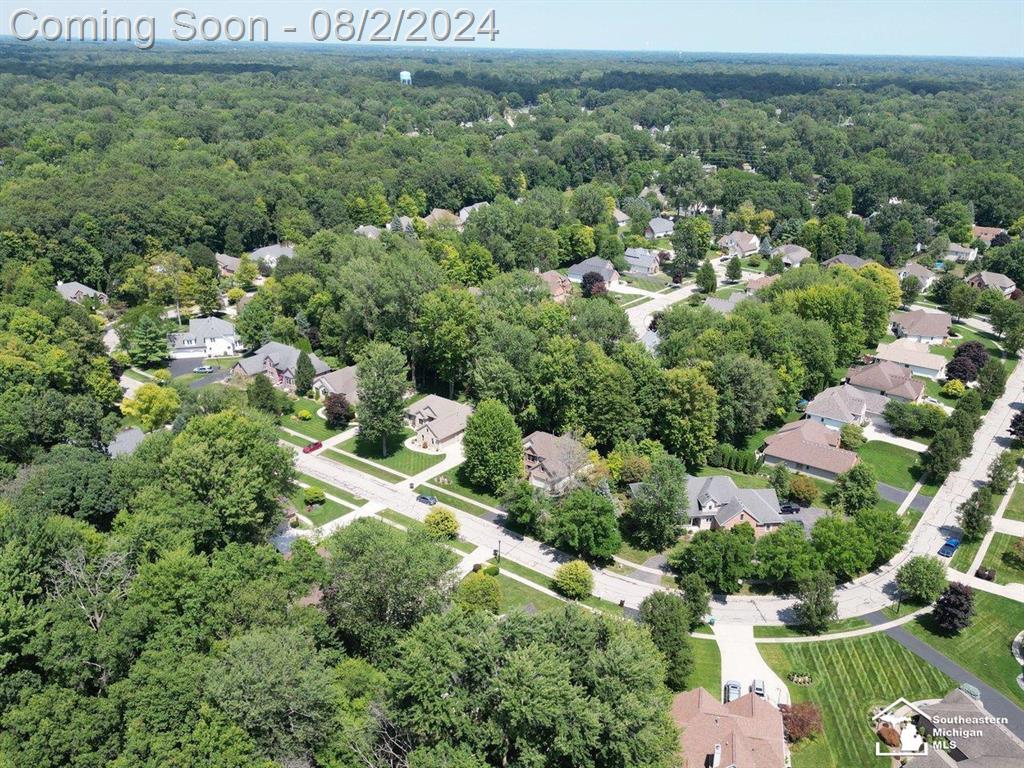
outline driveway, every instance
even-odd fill
[[[721,656],[721,678],[718,695],[721,698],[725,681],[734,680],[740,682],[742,693],[747,693],[753,680],[761,680],[765,682],[766,696],[773,704],[790,703],[790,697],[786,683],[773,671],[763,659],[754,640],[753,627],[745,624],[716,622],[712,628]]]
[[[878,482],[876,486],[880,496],[884,499],[900,505],[903,503],[909,494],[909,492],[893,486]],[[925,511],[929,506],[933,497],[918,492],[910,502],[909,506],[920,511]]]

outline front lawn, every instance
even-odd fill
[[[310,443],[310,441],[304,438],[292,434],[282,429],[279,432],[279,438],[298,447],[304,447]]]
[[[324,419],[317,415],[317,411],[322,405],[316,401],[306,398],[299,398],[293,404],[292,413],[282,416],[282,425],[294,431],[299,432],[314,440],[325,440],[337,434],[335,430],[328,429]],[[307,410],[312,416],[307,420],[298,419],[297,415],[300,410]]]
[[[996,532],[994,535],[982,562],[982,566],[996,570],[996,583],[1000,584],[1019,583],[1024,583],[1024,569],[1012,563],[1008,557],[1009,551],[1018,539],[1018,537],[1008,534]]]
[[[564,601],[534,589],[504,574],[499,573],[496,577],[499,583],[501,595],[501,612],[506,613],[514,609],[542,611],[563,609],[565,605]]]
[[[690,644],[693,651],[694,661],[694,668],[687,682],[690,689],[701,687],[720,700],[722,694],[721,663],[720,652],[716,641],[703,639],[690,638]]]
[[[328,498],[323,504],[314,506],[311,510],[307,510],[304,500],[304,488],[298,487],[289,498],[292,504],[298,512],[312,521],[314,525],[318,527],[353,511],[350,507],[338,503]]]
[[[355,506],[360,506],[365,503],[365,500],[343,489],[308,475],[301,473],[297,473],[296,476],[298,480],[308,485],[319,487],[327,493],[332,495]]]
[[[440,502],[452,508],[460,510],[477,517],[481,517],[488,513],[486,510],[457,496],[446,493],[425,485],[420,485],[415,488],[415,492],[418,494],[436,497]]]
[[[428,482],[455,493],[462,495],[486,505],[499,508],[500,502],[495,495],[473,485],[463,477],[462,464],[432,478]]]
[[[551,578],[543,574],[506,559],[501,560],[500,569],[513,573],[539,586],[549,589],[553,589]],[[592,595],[578,602],[611,615],[623,617],[622,609],[616,604]],[[496,561],[490,560],[491,565]]]
[[[375,477],[389,483],[397,483],[406,479],[405,477],[394,473],[364,461],[352,455],[329,449],[323,451],[320,455],[347,466]]]
[[[923,382],[925,386],[925,394],[930,397],[934,398],[944,404],[951,407],[955,407],[958,401],[957,398],[948,397],[942,393],[943,384],[934,379],[922,377],[914,377],[915,379]]]
[[[966,539],[962,540],[960,545],[949,562],[950,567],[960,572],[967,573],[980,547],[982,539]]]
[[[929,612],[903,625],[903,628],[977,676],[1020,706],[1024,706],[1024,693],[1014,680],[1021,671],[1011,653],[1011,641],[1024,626],[1024,604],[996,595],[975,590],[976,614],[970,627],[956,636],[946,636],[939,633]]]
[[[389,440],[390,453],[386,456],[381,454],[380,445],[375,442],[371,444],[357,435],[337,445],[338,449],[354,454],[361,458],[373,461],[406,476],[414,475],[424,471],[442,461],[444,456],[440,454],[430,454],[412,450],[406,447],[402,442],[413,433],[407,430],[406,432]]]
[[[868,441],[858,451],[861,460],[873,469],[878,481],[908,491],[920,480],[923,472],[918,463],[919,455],[916,451],[886,442],[878,441]],[[922,493],[933,495],[938,491],[937,487],[927,483],[920,488]]]
[[[810,674],[812,685],[804,686],[787,683],[793,702],[811,701],[821,708],[824,726],[824,736],[795,746],[793,756],[793,768],[875,768],[882,763],[874,755],[875,736],[870,723],[873,708],[886,706],[901,695],[911,701],[942,697],[957,685],[954,681],[901,646],[883,633],[874,633],[860,637],[840,640],[783,644],[762,644],[757,647],[763,658],[785,682],[790,672]]]
[[[1024,484],[1016,484],[1010,500],[1003,514],[1004,519],[1019,521],[1024,521]]]
[[[619,278],[625,283],[641,289],[656,292],[664,288],[671,283],[671,278],[661,272],[654,275],[636,275],[624,274]]]

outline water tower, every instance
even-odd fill
[[[401,85],[412,85],[412,76],[411,72],[404,70],[400,72],[400,81]]]

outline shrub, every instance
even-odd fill
[[[500,572],[500,568],[497,564],[492,564],[487,566],[482,569],[484,573],[490,576],[498,576]]]
[[[308,421],[312,419],[312,413],[307,409],[300,409],[295,414],[297,419],[304,421]]]
[[[326,426],[330,429],[335,430],[341,430],[346,428],[354,417],[354,409],[343,394],[328,394],[324,401],[324,410]]]
[[[162,385],[168,383],[172,377],[171,372],[167,369],[159,369],[151,373],[155,382]]]
[[[587,564],[581,560],[576,560],[564,564],[558,567],[553,582],[554,589],[566,597],[576,600],[581,600],[587,597],[592,593],[593,585],[593,576]]]
[[[493,613],[500,613],[502,599],[500,585],[496,578],[482,571],[475,571],[466,576],[457,589],[455,596],[455,602],[464,609],[472,611],[481,610]]]
[[[850,423],[844,425],[841,430],[841,447],[846,450],[855,451],[865,444],[865,439],[863,427],[858,424]]]
[[[808,476],[797,473],[790,478],[789,485],[789,497],[793,500],[804,505],[810,505],[818,498],[819,492],[817,484]]]
[[[320,487],[311,486],[304,489],[303,495],[305,504],[308,506],[314,506],[324,504],[326,500],[325,492]]]
[[[943,386],[941,390],[942,395],[949,398],[957,399],[963,396],[966,391],[966,387],[963,381],[951,377]]]
[[[436,506],[425,516],[424,523],[427,534],[434,540],[452,540],[457,537],[459,530],[459,524],[454,512],[449,508],[441,506]]]
[[[783,718],[785,738],[790,742],[796,742],[813,736],[823,732],[822,715],[818,707],[809,701],[795,704],[781,704],[779,708]]]

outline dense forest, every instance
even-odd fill
[[[554,506],[520,483],[503,497],[520,529],[592,561],[610,558],[622,541],[612,494],[641,479],[679,489],[684,475],[786,419],[796,401],[819,392],[884,335],[907,290],[891,271],[924,247],[941,255],[951,242],[971,243],[971,224],[1006,228],[977,261],[1024,282],[1024,95],[1018,63],[806,57],[401,52],[280,46],[136,50],[0,44],[0,768],[321,766],[335,768],[669,768],[678,739],[667,713],[671,690],[685,689],[693,661],[674,654],[705,611],[677,614],[681,638],[652,621],[631,622],[578,609],[499,615],[456,579],[454,552],[423,534],[359,519],[316,546],[300,540],[285,559],[269,544],[295,480],[292,451],[279,444],[279,401],[260,407],[250,388],[167,386],[160,416],[135,453],[111,459],[104,450],[126,415],[118,382],[126,366],[163,363],[175,306],[211,314],[249,294],[234,326],[249,349],[275,339],[336,365],[392,360],[400,382],[471,402],[509,429],[513,475],[522,470],[520,436],[533,430],[579,434],[593,454],[601,490],[581,489]],[[819,262],[844,252],[865,258],[866,267],[791,270],[729,317],[680,302],[655,318],[662,343],[654,356],[640,343],[623,309],[600,290],[556,304],[535,272],[560,268],[596,254],[619,265],[652,216],[696,203],[721,210],[720,217],[681,217],[673,238],[675,279],[704,266],[712,234],[748,229],[764,244],[799,243]],[[829,543],[797,541],[801,568],[841,582],[889,559],[906,538],[900,521],[872,509],[839,504]],[[295,243],[295,253],[258,273],[245,256],[234,276],[220,276],[215,254],[238,256],[277,241]],[[1018,350],[1024,343],[1024,309],[989,292],[985,309]],[[679,520],[642,520],[638,503],[623,520],[661,549],[679,539]],[[79,281],[110,295],[107,308],[67,302],[52,289],[57,281]],[[424,225],[421,217],[482,202],[461,228]],[[980,396],[949,418],[969,443],[982,407]],[[409,216],[411,231],[384,231],[376,240],[352,234],[358,226],[384,227]],[[734,562],[751,567],[755,544],[731,535]],[[781,547],[774,566],[790,582],[798,567]],[[939,279],[934,299],[945,306],[952,284]],[[616,206],[632,218],[621,230],[611,218]],[[762,571],[775,540],[757,547]],[[120,338],[115,351],[102,343],[108,328]],[[399,86],[402,69],[413,71],[413,86]],[[846,558],[850,538],[864,551]]]

